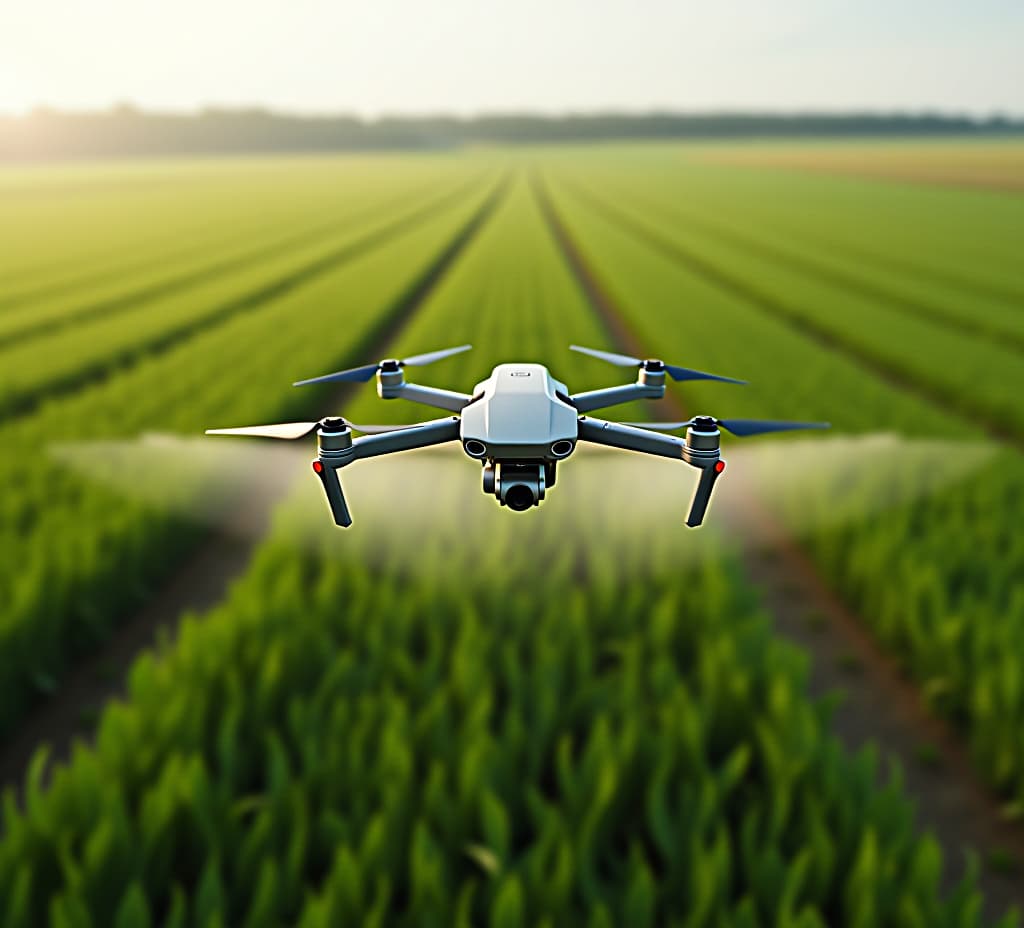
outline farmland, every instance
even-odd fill
[[[697,150],[653,145],[369,158],[208,162],[15,171],[0,181],[20,226],[5,233],[0,317],[0,463],[7,492],[0,503],[0,726],[12,732],[40,699],[61,699],[61,678],[160,591],[210,530],[177,495],[174,505],[65,465],[78,443],[322,415],[338,398],[327,388],[291,391],[291,380],[389,355],[472,341],[476,349],[431,369],[425,381],[466,388],[510,356],[546,362],[577,391],[615,380],[615,370],[567,352],[569,342],[621,349],[622,331],[668,360],[751,380],[750,388],[695,383],[672,389],[672,408],[734,416],[828,419],[846,437],[893,433],[987,450],[982,463],[934,493],[899,492],[922,481],[914,470],[822,467],[781,488],[754,472],[736,480],[763,503],[968,749],[975,769],[1013,817],[1024,807],[1024,549],[1017,526],[1024,500],[1022,269],[1012,244],[1024,237],[1024,199],[933,178],[929,161],[910,184],[749,167]],[[879,747],[853,754],[831,733],[829,708],[807,694],[807,655],[780,638],[731,536],[743,523],[682,532],[690,481],[671,465],[594,454],[566,464],[542,509],[516,518],[479,493],[479,470],[450,449],[345,471],[356,524],[347,534],[328,528],[313,480],[285,488],[269,534],[226,600],[134,663],[126,698],[103,709],[92,746],[49,773],[42,751],[26,772],[23,808],[9,792],[0,842],[0,897],[5,925],[486,924],[976,925],[1001,915],[978,894],[997,848],[975,848],[987,871],[963,873],[957,847],[939,846]],[[551,225],[559,224],[617,315],[614,329],[580,286]],[[403,401],[383,406],[367,391],[345,397],[352,419],[410,421],[423,411]],[[622,417],[668,416],[653,409],[623,408]],[[210,487],[230,485],[216,467],[203,475]]]
[[[1024,154],[1019,143],[1010,140],[1006,144],[967,141],[882,143],[869,141],[852,144],[847,141],[797,144],[777,143],[748,147],[707,145],[702,155],[710,161],[733,165],[768,166],[793,170],[818,172],[915,183],[942,184],[997,190],[1019,190],[1024,188]]]

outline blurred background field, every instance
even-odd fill
[[[0,167],[0,720],[7,788],[0,841],[0,909],[4,926],[279,925],[993,925],[1019,896],[1019,821],[1024,812],[1024,268],[1024,143],[1010,138],[703,142],[659,141]],[[356,525],[335,531],[307,467],[313,452],[199,437],[205,428],[344,414],[358,421],[414,421],[424,410],[362,390],[291,389],[292,381],[380,358],[471,342],[475,349],[422,372],[423,382],[467,390],[502,360],[541,361],[576,392],[616,381],[619,371],[567,351],[570,342],[621,351],[624,332],[654,357],[749,380],[751,385],[673,384],[671,400],[615,412],[624,420],[690,413],[830,420],[832,435],[730,444],[707,529],[682,527],[692,476],[670,463],[594,452],[566,461],[541,508],[518,516],[481,494],[479,468],[457,449],[362,463],[343,473]],[[822,657],[811,634],[794,641],[762,574],[769,562],[785,587],[789,545],[878,650],[878,667],[853,657],[825,674],[848,690],[875,688],[892,666],[965,762],[928,771],[939,785],[957,780],[1005,830],[980,845],[948,804],[914,792],[898,768],[935,760],[932,727],[903,738],[861,711],[871,744],[861,747],[807,682]],[[118,643],[192,570],[230,589],[127,662]],[[210,553],[242,537],[245,559],[230,572]],[[72,681],[95,677],[95,701],[76,705]],[[819,615],[820,636],[840,633]]]

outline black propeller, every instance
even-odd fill
[[[830,429],[830,423],[820,422],[802,422],[771,420],[733,419],[721,420],[710,417],[698,417],[685,422],[631,422],[623,424],[635,427],[660,431],[672,431],[696,425],[714,424],[723,428],[736,436],[744,437],[767,433],[795,430],[816,429]]]
[[[470,350],[472,346],[467,344],[460,346],[412,356],[404,359],[389,359],[373,364],[337,372],[322,376],[296,382],[292,385],[297,386],[333,382],[367,382],[380,370],[397,370],[406,366],[423,366],[455,354]]]
[[[347,427],[365,434],[378,434],[415,427],[421,423],[397,425],[359,425],[341,417],[331,417],[315,422],[282,423],[258,426],[206,430],[206,434],[217,435],[233,435],[295,440],[308,436],[322,427],[330,431],[337,431],[344,427]]]
[[[622,367],[636,367],[653,372],[664,370],[676,381],[697,380],[711,380],[745,385],[745,381],[667,364],[659,360],[653,359],[641,359],[614,353],[597,350],[571,344],[569,349],[589,355]]]

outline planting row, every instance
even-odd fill
[[[650,528],[684,507],[691,483],[681,462],[647,460],[640,484],[632,456],[577,453],[539,511],[509,513],[479,491],[479,466],[453,447],[353,465],[342,473],[357,523],[345,533],[331,526],[304,448],[294,452],[295,466],[306,474],[278,515],[272,538],[222,607],[186,623],[176,643],[135,664],[128,701],[104,711],[95,751],[82,749],[44,792],[30,781],[25,813],[7,807],[0,850],[0,893],[11,928],[44,920],[87,925],[524,925],[978,925],[980,901],[969,877],[945,898],[939,888],[942,858],[933,840],[915,835],[910,804],[894,782],[881,783],[872,753],[850,758],[827,733],[827,714],[805,698],[804,659],[774,638],[737,566],[721,556],[712,533],[667,532],[652,545]],[[471,340],[480,352],[453,359],[425,380],[449,384],[509,357],[558,358],[567,340],[600,335],[522,182],[399,340],[410,347]],[[364,418],[382,409],[368,392],[345,409]],[[389,407],[411,418],[423,411],[399,402]]]
[[[498,191],[493,174],[485,186],[388,240],[388,249],[372,249],[342,266],[311,277],[282,296],[214,328],[95,387],[51,405],[1,430],[3,481],[19,491],[2,496],[0,524],[0,603],[0,685],[3,728],[19,718],[36,693],[52,689],[68,663],[103,640],[123,614],[141,604],[196,541],[197,524],[136,500],[132,485],[151,476],[137,473],[120,488],[110,488],[74,467],[81,442],[130,438],[146,432],[179,432],[199,436],[205,427],[330,414],[322,399],[288,386],[294,379],[365,360],[364,353],[377,351],[382,334],[414,308],[410,301],[422,281],[433,275],[449,249],[483,221]]]
[[[309,280],[328,274],[366,251],[377,248],[465,197],[465,182],[440,194],[431,192],[390,207],[391,212],[363,209],[360,216],[340,216],[332,233],[314,230],[269,249],[263,248],[241,260],[218,261],[195,278],[160,288],[122,310],[85,319],[0,351],[3,373],[0,379],[0,416],[30,410],[45,396],[64,393],[148,354],[189,338],[192,334],[280,298]]]
[[[832,454],[826,437],[820,454],[804,453],[785,462],[766,445],[761,484],[766,502],[778,506],[793,530],[808,536],[810,552],[835,588],[906,665],[938,708],[963,726],[983,772],[1018,802],[1024,799],[1024,762],[1018,736],[1024,720],[1024,610],[1019,579],[1024,573],[1024,552],[1016,522],[1024,487],[1024,462],[1019,454],[986,443],[975,425],[879,380],[844,352],[830,351],[733,292],[720,289],[569,192],[570,188],[553,184],[553,194],[578,240],[643,340],[679,362],[752,380],[749,388],[693,384],[685,390],[687,405],[697,413],[831,419],[837,431],[864,434],[864,449],[838,436],[839,449]],[[897,433],[907,438],[888,441],[870,438],[872,433]],[[750,476],[756,484],[759,472],[755,459]],[[912,467],[900,456],[913,455]]]

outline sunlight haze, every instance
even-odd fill
[[[1024,3],[1000,0],[885,3],[880,0],[785,0],[769,4],[731,0],[722,3],[529,0],[508,4],[456,0],[430,5],[394,2],[362,3],[297,0],[293,3],[184,0],[172,4],[145,0],[38,0],[31,4],[4,4],[0,14],[0,112],[23,112],[41,104],[62,108],[98,108],[121,102],[162,109],[255,105],[303,112],[360,114],[531,110],[551,113],[605,109],[938,109],[984,114],[1024,112]]]

